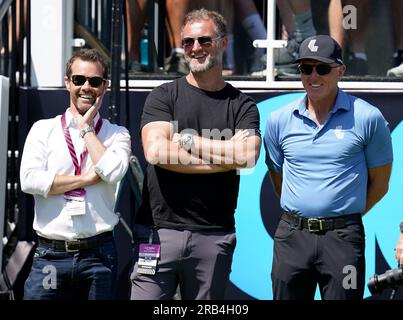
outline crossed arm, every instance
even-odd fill
[[[83,188],[98,183],[101,179],[92,167],[87,173],[79,176],[56,175],[48,194],[53,195],[62,194],[68,191],[79,188]],[[94,132],[90,132],[84,135],[85,144],[93,164],[95,164],[99,161],[106,151],[106,148],[98,138]],[[80,130],[89,127],[99,108],[99,102],[97,104],[91,107],[84,115],[76,114],[75,119]]]
[[[46,145],[47,136],[43,134],[44,128],[39,124],[35,124],[28,136],[25,145],[21,165],[21,172],[20,177],[22,190],[27,193],[39,195],[43,196],[63,194],[64,192],[93,185],[102,181],[109,183],[115,183],[123,177],[128,167],[128,161],[130,153],[130,136],[127,130],[120,130],[115,136],[110,148],[106,148],[94,133],[87,133],[84,138],[89,157],[94,165],[86,172],[76,176],[64,174],[60,174],[53,168],[49,168],[46,160],[48,152]]]
[[[174,132],[174,128],[171,123],[163,121],[157,121],[148,123],[144,126],[141,133],[143,146],[146,159],[149,163],[157,165],[165,169],[181,173],[196,174],[223,172],[235,169],[254,166],[259,155],[260,145],[260,137],[256,136],[250,136],[245,129],[238,132],[229,140],[224,141],[220,140],[214,140],[198,136],[194,136],[194,144],[189,152],[182,148],[178,143],[179,135]]]

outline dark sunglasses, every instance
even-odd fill
[[[182,39],[182,46],[186,48],[191,47],[193,47],[194,44],[196,40],[197,40],[200,45],[203,46],[207,46],[211,45],[213,41],[223,38],[223,36],[218,36],[214,38],[213,38],[209,36],[201,36],[197,38],[185,37],[187,38]]]
[[[101,77],[97,76],[91,77],[86,77],[82,75],[72,75],[71,78],[71,80],[75,86],[80,86],[84,85],[86,81],[88,81],[91,87],[95,87],[96,88],[100,86],[104,83],[105,80]]]
[[[300,64],[298,67],[299,70],[301,74],[307,75],[311,75],[313,71],[314,68],[318,74],[322,76],[330,73],[332,68],[336,68],[340,66],[339,65],[335,66],[332,66],[328,64],[319,64],[315,66],[314,65],[304,64]]]

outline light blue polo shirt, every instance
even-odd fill
[[[335,105],[329,114],[324,124],[319,128],[306,108],[306,96],[294,102],[271,113],[268,118],[265,132],[264,141],[266,152],[266,162],[270,170],[274,172],[282,172],[283,176],[281,199],[281,207],[287,211],[293,211],[305,217],[329,217],[355,213],[361,213],[365,210],[368,174],[368,169],[385,165],[392,162],[393,158],[390,131],[387,122],[378,109],[361,99],[348,95],[339,89]]]

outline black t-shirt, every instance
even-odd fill
[[[239,176],[235,170],[223,173],[201,174],[185,174],[173,172],[154,165],[148,164],[145,176],[143,194],[143,201],[135,222],[145,224],[153,224],[160,227],[182,230],[234,230],[234,214],[237,204],[239,185]],[[256,105],[252,99],[229,84],[219,91],[214,92],[202,90],[190,85],[183,77],[172,82],[163,84],[152,91],[147,98],[144,107],[141,124],[141,129],[148,123],[156,121],[177,121],[177,128],[179,133],[189,129],[201,136],[210,137],[212,128],[224,135],[223,139],[230,139],[236,129],[251,129],[260,137],[259,122],[259,115]]]

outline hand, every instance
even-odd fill
[[[91,167],[89,171],[84,175],[83,176],[84,181],[85,179],[86,185],[87,186],[92,185],[98,183],[100,180],[100,178],[95,171],[94,167]]]
[[[95,101],[92,107],[95,107],[95,110],[92,118],[95,117],[96,114],[99,110],[102,104],[102,99],[103,101],[104,94],[102,94],[98,96]],[[87,112],[86,114],[92,109],[90,108]]]
[[[180,136],[180,134],[178,133],[174,133],[172,138],[172,142],[175,143],[179,144]]]
[[[84,115],[78,114],[75,115],[74,118],[76,122],[79,129],[84,129],[91,125],[93,120],[101,106],[103,97],[103,93],[102,95],[98,96],[95,101],[93,105],[88,109]]]
[[[400,236],[396,246],[395,253],[395,258],[398,262],[400,266],[403,266],[403,232]]]
[[[249,136],[249,130],[245,129],[236,132],[235,134],[230,140],[233,144],[233,151],[235,163],[240,164],[244,164],[247,160],[245,151],[247,146],[247,140]]]
[[[245,129],[244,129],[236,132],[234,136],[229,140],[234,141],[244,141],[248,138],[249,134],[249,130]]]

